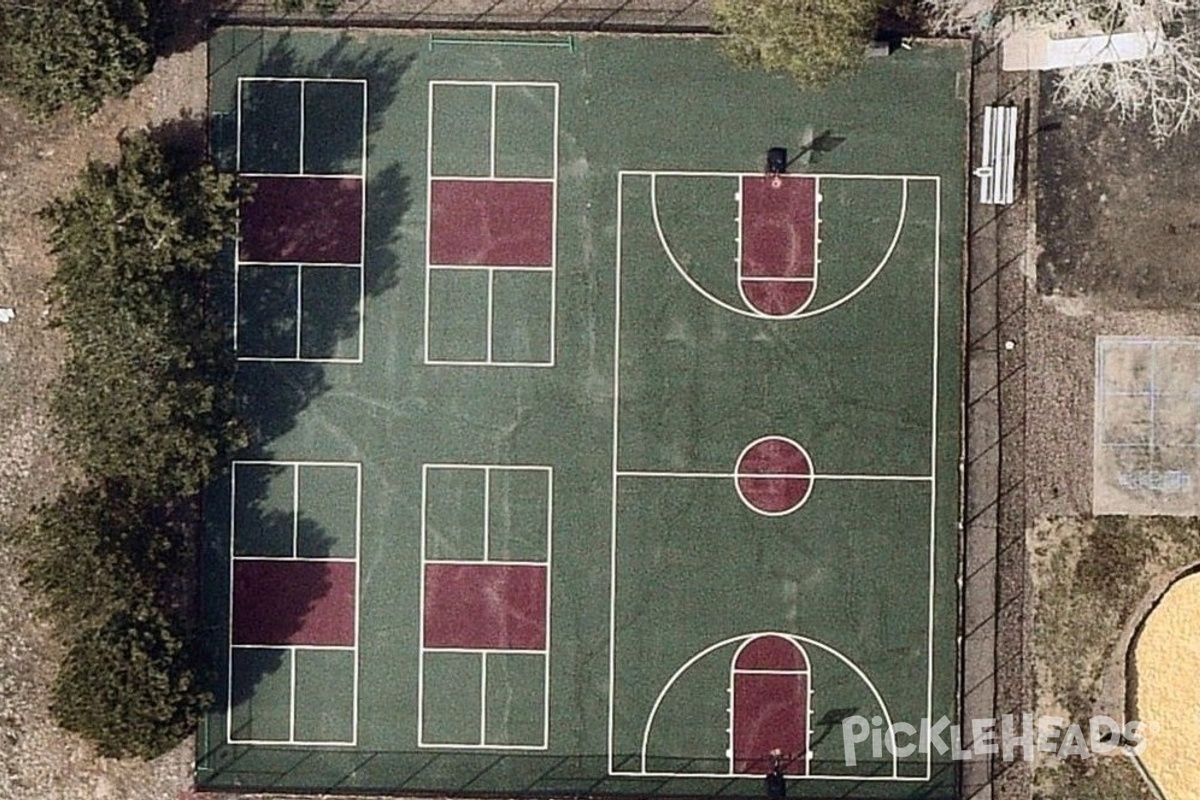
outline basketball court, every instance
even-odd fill
[[[953,798],[958,772],[946,756],[903,747],[892,726],[957,717],[962,288],[966,54],[959,47],[901,51],[833,90],[801,93],[781,78],[732,69],[709,39],[637,37],[486,37],[218,29],[210,45],[213,155],[253,186],[228,265],[239,387],[262,441],[210,491],[204,587],[221,692],[198,737],[197,783],[204,788],[333,792],[758,796],[775,750],[797,797]],[[872,719],[883,752],[861,744],[848,764],[843,719]],[[768,147],[790,148],[787,172],[764,174]],[[832,131],[840,145],[820,152],[811,143]]]

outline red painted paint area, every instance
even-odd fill
[[[734,672],[733,681],[733,771],[738,774],[766,775],[770,768],[770,753],[777,749],[790,757],[784,768],[785,774],[806,774],[808,683],[808,675],[799,673]]]
[[[789,639],[774,634],[755,638],[739,653],[734,665],[734,670],[784,670],[807,671],[808,663],[803,652]]]
[[[798,311],[810,301],[815,289],[816,271],[816,180],[810,177],[780,176],[777,187],[772,179],[746,179],[742,186],[741,230],[742,244],[739,280],[746,278],[804,278],[812,279],[789,287],[789,281],[770,282],[742,281],[741,285],[747,303],[764,314],[780,316]]]
[[[361,179],[289,176],[255,178],[253,195],[241,203],[239,257],[243,262],[296,263],[316,264],[325,263],[357,264],[362,262],[363,188]]]
[[[289,645],[350,646],[356,645],[356,585],[355,564],[350,562],[265,560],[235,560],[233,571],[233,643],[251,645]]]
[[[430,263],[436,265],[552,267],[553,245],[553,184],[549,182],[489,180],[485,181],[435,180],[431,184],[429,244]]]
[[[782,437],[768,437],[750,446],[741,456],[735,470],[738,491],[746,502],[755,509],[767,513],[784,513],[795,509],[807,499],[812,487],[812,465],[806,453],[795,443]]]
[[[742,280],[741,287],[747,301],[755,309],[771,316],[785,316],[805,307],[811,299],[815,286],[815,280],[786,281],[772,280]]]
[[[424,645],[429,648],[507,649],[514,650],[545,650],[547,645],[546,613],[547,607],[547,567],[540,565],[470,564],[426,564],[425,566]]]

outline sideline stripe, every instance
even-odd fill
[[[932,725],[933,715],[934,643],[934,622],[936,579],[937,476],[939,435],[938,426],[940,316],[940,284],[941,276],[940,253],[941,227],[941,187],[940,179],[935,184],[935,207],[932,309],[931,399],[930,454],[931,487],[929,511],[930,522],[928,563],[929,567],[927,663],[927,695],[926,718]],[[932,776],[932,748],[926,748],[926,779]],[[893,775],[898,774],[898,763],[893,764]]]
[[[777,473],[687,472],[618,470],[614,473],[618,477],[653,478],[706,479],[794,479],[848,481],[886,481],[909,482],[928,482],[934,479],[933,475],[852,474],[792,473]]]

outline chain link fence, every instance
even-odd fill
[[[215,15],[217,24],[248,24],[264,26],[319,25],[329,27],[379,27],[429,29],[576,31],[667,33],[710,33],[710,20],[707,0],[344,0],[332,14],[322,15],[314,11],[283,13],[269,0],[233,0]]]

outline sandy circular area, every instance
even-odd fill
[[[1200,762],[1194,756],[1200,749],[1200,683],[1195,679],[1200,669],[1200,589],[1200,573],[1179,580],[1150,614],[1136,643],[1135,658],[1137,674],[1137,719],[1145,723],[1146,746],[1141,757],[1144,764],[1169,800],[1184,800],[1195,797],[1200,789]]]

